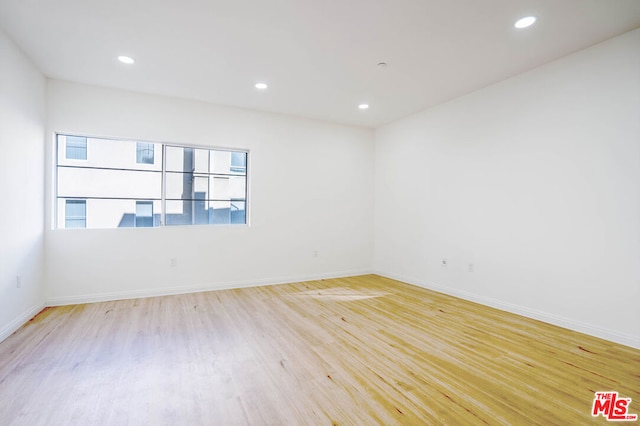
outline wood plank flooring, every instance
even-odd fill
[[[640,413],[640,351],[374,275],[262,287],[48,308],[0,344],[0,425],[441,425],[575,425],[608,423],[603,417],[593,418],[590,414],[595,391],[616,391],[632,400],[630,413]]]

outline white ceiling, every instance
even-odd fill
[[[0,25],[47,77],[178,97],[370,127],[378,126],[514,75],[640,26],[640,0],[226,0],[0,0]],[[516,19],[528,15],[538,16],[538,22],[528,29],[517,30],[512,26]],[[129,55],[137,62],[127,67],[116,60],[117,55]],[[252,85],[259,80],[269,83],[269,89],[260,93]],[[361,112],[356,106],[365,101],[371,109]],[[382,61],[389,63],[384,69],[375,65]]]

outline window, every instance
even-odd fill
[[[66,136],[66,159],[85,160],[87,159],[87,137],[70,136]]]
[[[137,142],[136,151],[136,162],[142,164],[154,164],[154,144],[150,143]]]
[[[152,227],[154,222],[153,211],[153,201],[136,201],[135,227]]]
[[[196,224],[229,224],[246,223],[246,166],[243,172],[233,171],[233,157],[237,152],[173,146],[165,146],[165,191],[166,209],[165,216],[167,225]],[[246,155],[246,151],[238,154]]]
[[[65,228],[86,228],[86,200],[65,200]]]
[[[57,160],[56,172],[57,228],[83,227],[94,228],[151,227],[170,225],[222,224],[247,224],[247,152],[97,138],[85,138],[85,153],[87,144],[91,147],[91,157],[87,162],[79,163],[67,157],[70,136],[58,135]],[[83,200],[82,226],[74,226],[74,221],[68,221],[67,202]],[[159,153],[157,162],[154,153]]]
[[[244,152],[231,152],[231,166],[230,171],[236,173],[246,173],[246,162],[247,154]]]

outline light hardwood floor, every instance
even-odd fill
[[[640,351],[381,277],[365,276],[283,285],[48,308],[0,344],[0,425],[278,425],[507,424],[574,425],[607,423],[603,417],[592,418],[590,414],[595,391],[617,390],[622,396],[632,398],[631,413],[640,413]]]

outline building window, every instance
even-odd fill
[[[247,153],[243,152],[231,152],[231,164],[230,171],[236,173],[246,173],[246,163]]]
[[[65,228],[86,228],[86,200],[65,200]]]
[[[95,228],[152,227],[171,225],[223,224],[247,224],[247,152],[98,138],[84,138],[91,147],[92,154],[91,163],[79,163],[67,157],[69,136],[58,135],[56,178],[57,228],[80,227],[67,220],[66,206],[69,201],[86,200],[82,227]],[[157,152],[159,161],[154,160]]]
[[[136,201],[135,227],[153,227],[153,201]]]
[[[154,164],[154,143],[149,143],[137,142],[136,147],[136,162],[140,164]]]
[[[66,136],[66,159],[83,160],[87,159],[87,137],[70,136]]]

